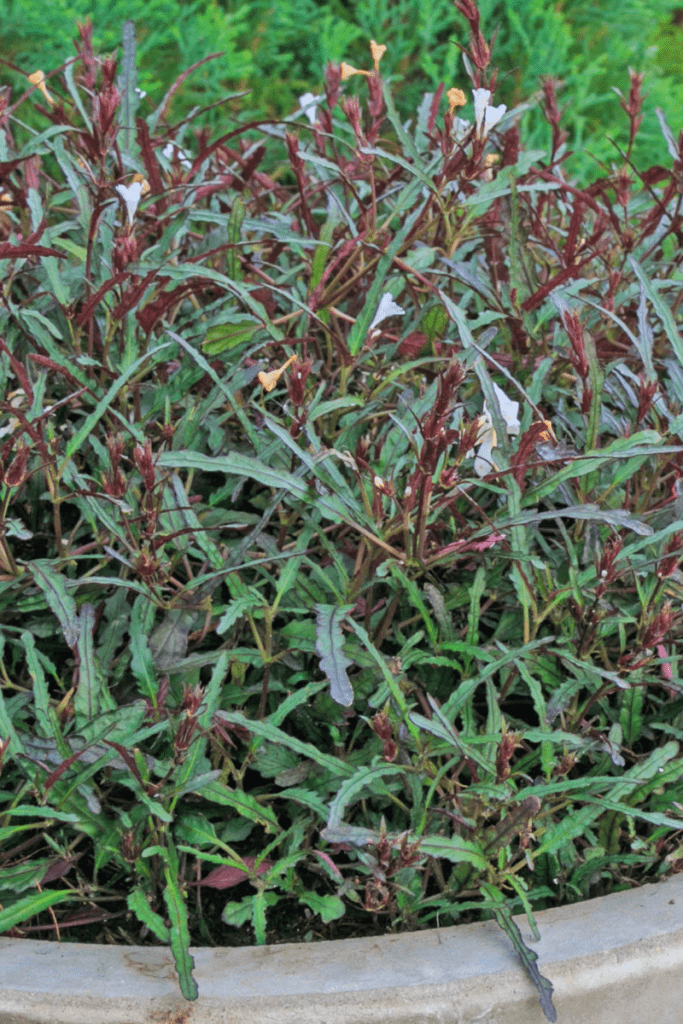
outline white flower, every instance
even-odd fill
[[[188,169],[192,167],[192,164],[180,147],[176,147],[173,143],[168,142],[162,151],[162,156],[169,161],[173,159],[175,150],[177,149],[177,154],[182,166]]]
[[[482,126],[484,121],[486,107],[488,106],[491,96],[490,90],[479,88],[472,91],[474,103],[475,120],[477,135],[481,135]]]
[[[495,127],[502,118],[507,110],[506,104],[501,104],[497,107],[487,106],[485,112],[483,137],[486,138],[490,130]]]
[[[489,90],[481,88],[472,90],[474,102],[475,120],[477,136],[485,140],[490,130],[498,124],[507,110],[506,104],[502,104],[497,107],[490,106],[491,93]]]
[[[306,114],[311,124],[315,124],[317,113],[317,98],[312,93],[308,92],[299,97],[299,106],[302,112]]]
[[[474,470],[477,476],[482,478],[492,471],[497,468],[493,461],[492,452],[496,440],[495,431],[491,430],[491,435],[486,437],[484,441],[480,446],[474,461]]]
[[[477,440],[479,447],[474,462],[474,470],[477,476],[484,477],[496,467],[493,457],[493,450],[496,446],[497,440],[492,418],[484,401],[483,414],[481,418]],[[518,416],[518,412],[520,403],[510,400],[500,388],[494,382],[493,386],[502,418],[505,423],[508,435],[517,436],[520,432],[521,426]]]
[[[379,303],[374,317],[368,329],[368,333],[371,333],[376,326],[388,317],[395,315],[405,315],[405,310],[395,302],[390,292],[385,292],[382,296]]]
[[[134,218],[141,196],[142,186],[141,182],[133,182],[129,187],[119,183],[115,188],[125,203],[127,212],[129,228],[132,228]]]
[[[509,399],[498,385],[494,382],[493,387],[499,406],[501,415],[506,425],[508,435],[513,436],[519,435],[521,427],[518,417],[518,412],[520,403]],[[486,412],[486,401],[484,404],[484,412]]]
[[[139,99],[143,99],[146,97],[147,93],[143,90],[137,87],[135,87],[135,92],[139,98]]]

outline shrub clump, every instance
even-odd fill
[[[305,95],[287,123],[239,122],[219,137],[167,120],[168,98],[149,117],[136,117],[135,34],[126,25],[121,57],[95,55],[89,26],[79,26],[78,60],[57,72],[31,74],[20,97],[0,109],[0,338],[2,387],[0,576],[2,792],[0,932],[171,943],[185,995],[194,996],[189,944],[327,938],[494,915],[512,932],[511,910],[538,909],[657,879],[679,868],[681,692],[677,649],[681,634],[683,344],[675,318],[681,291],[683,143],[659,116],[671,159],[667,166],[636,168],[628,148],[615,171],[584,188],[563,173],[568,151],[551,79],[543,82],[544,110],[553,135],[549,152],[525,149],[516,111],[495,103],[496,75],[474,4],[461,0],[471,39],[464,55],[472,92],[443,86],[425,97],[411,123],[402,123],[380,72],[384,47],[372,42],[369,67],[327,66],[324,96]],[[633,145],[639,128],[642,78],[633,71],[623,107]],[[16,119],[32,103],[45,126],[19,143]],[[364,78],[364,100],[345,95],[346,81]]]

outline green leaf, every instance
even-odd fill
[[[127,896],[127,903],[128,907],[136,916],[141,923],[149,928],[160,941],[166,944],[170,944],[171,938],[169,929],[165,925],[162,918],[157,913],[152,910],[144,893],[141,889],[135,889]]]
[[[187,815],[175,825],[174,834],[177,839],[192,846],[202,847],[223,846],[216,833],[214,825],[206,819],[197,815]]]
[[[75,892],[60,890],[56,891],[49,890],[35,893],[1,909],[0,910],[0,935],[17,925],[27,921],[51,907],[59,903],[69,900],[78,900],[79,896]]]
[[[282,831],[271,808],[260,805],[252,794],[239,790],[231,790],[221,783],[216,781],[202,788],[202,797],[222,805],[231,807],[242,816],[263,826],[267,833]]]
[[[643,717],[642,713],[644,698],[644,689],[639,686],[634,686],[622,693],[621,699],[622,703],[619,721],[623,731],[624,742],[627,747],[632,748],[640,738],[643,730]]]
[[[122,99],[121,111],[123,132],[120,137],[122,148],[130,154],[132,144],[135,138],[135,114],[140,101],[135,88],[137,83],[135,26],[133,21],[129,19],[122,24],[122,46],[121,73],[118,78],[118,84]]]
[[[148,645],[149,635],[154,618],[154,607],[146,594],[140,594],[135,600],[131,612],[129,636],[130,634],[131,669],[140,687],[141,693],[155,705],[158,688],[153,655]]]
[[[201,347],[206,354],[213,357],[234,348],[239,345],[250,341],[256,332],[264,326],[255,318],[248,318],[243,315],[233,321],[210,326]]]
[[[193,975],[194,961],[189,951],[190,939],[186,904],[178,883],[178,862],[175,850],[169,840],[168,861],[164,868],[164,876],[165,884],[164,897],[170,921],[169,940],[177,971],[182,994],[189,1002],[198,998],[198,987]]]
[[[32,680],[33,701],[38,731],[44,737],[51,737],[52,729],[49,713],[50,704],[48,687],[43,668],[35,644],[35,640],[32,633],[24,629],[21,634],[21,638],[25,653],[27,667]]]
[[[240,712],[226,712],[218,709],[216,716],[231,724],[238,724],[254,734],[284,745],[310,759],[332,773],[333,777],[347,777],[354,774],[355,769],[340,759],[322,752],[314,745],[289,735],[282,730],[273,725],[271,721],[260,721],[250,719]]]
[[[299,900],[307,905],[315,913],[320,915],[322,921],[325,923],[341,918],[345,912],[345,905],[341,898],[333,895],[329,895],[321,896],[313,892],[306,891],[299,894]]]
[[[228,475],[243,476],[256,481],[265,487],[288,491],[301,498],[306,496],[308,489],[305,483],[298,477],[281,469],[273,468],[250,456],[234,451],[225,456],[215,457],[189,450],[161,452],[156,463],[162,468],[183,468],[204,471],[210,473],[222,472]]]
[[[83,721],[88,722],[95,718],[102,709],[100,703],[101,678],[96,664],[93,637],[95,622],[95,609],[93,605],[87,603],[82,605],[78,621],[79,629],[77,648],[80,662],[79,671],[78,685],[74,701],[74,710],[77,722]]]
[[[553,987],[550,981],[541,975],[536,965],[538,958],[537,953],[526,946],[518,927],[513,919],[511,910],[505,898],[498,888],[488,883],[481,882],[481,888],[491,902],[491,908],[499,925],[508,936],[515,950],[518,954],[529,976],[540,995],[539,1002],[547,1020],[553,1023],[557,1021],[557,1013],[552,1002]]]
[[[420,838],[420,851],[431,856],[445,859],[453,863],[460,863],[465,862],[470,864],[476,869],[483,872],[487,870],[488,863],[477,843],[462,838],[454,834],[448,837],[428,835],[423,837],[414,836],[414,839]]]
[[[582,505],[561,507],[551,511],[539,512],[535,509],[528,509],[511,518],[495,521],[495,529],[503,529],[525,524],[536,525],[543,521],[551,519],[567,518],[605,523],[620,529],[629,529],[642,536],[650,536],[655,532],[650,525],[632,517],[631,513],[625,509],[604,509],[594,503],[587,503]]]
[[[379,764],[370,766],[365,765],[358,768],[352,777],[343,782],[330,805],[328,827],[332,827],[341,822],[346,807],[368,786],[377,793],[377,781],[385,776],[405,774],[405,766],[398,764]]]
[[[241,240],[241,232],[246,213],[245,204],[239,196],[233,195],[232,208],[228,222],[228,235],[231,246],[226,255],[226,264],[229,277],[234,280],[242,280],[243,274],[240,262],[237,255],[237,248]]]
[[[353,663],[343,654],[343,637],[341,629],[341,620],[353,609],[352,605],[338,607],[331,605],[316,604],[316,650],[321,660],[319,665],[330,683],[330,696],[337,703],[347,707],[353,705],[354,693],[345,668]]]
[[[26,563],[27,567],[33,576],[34,580],[45,596],[47,603],[58,619],[67,645],[73,650],[76,646],[80,633],[80,626],[76,603],[72,597],[66,591],[64,574],[54,571],[52,562],[46,559],[41,559]]]
[[[231,927],[240,928],[252,918],[252,906],[253,896],[249,895],[238,902],[232,901],[227,903],[224,908],[221,915],[221,919],[223,923]]]
[[[129,365],[113,382],[108,390],[98,403],[96,407],[87,417],[77,432],[72,436],[67,445],[63,461],[59,470],[60,477],[66,466],[74,454],[82,449],[89,435],[93,433],[98,422],[105,414],[112,411],[121,393],[125,391],[124,385],[146,363],[158,357],[162,350],[171,346],[172,342],[164,342],[152,350],[144,354]],[[126,422],[128,431],[135,434],[132,424]],[[139,440],[145,440],[140,435]]]
[[[660,320],[680,366],[683,367],[683,340],[678,330],[675,317],[669,305],[663,301],[659,290],[661,286],[666,286],[666,282],[654,282],[649,280],[643,269],[633,257],[629,255],[629,263],[640,283],[643,291],[651,303]]]
[[[417,208],[405,217],[404,223],[396,233],[386,252],[379,261],[373,277],[373,282],[365,297],[364,304],[347,339],[348,349],[352,356],[357,355],[365,339],[369,327],[375,314],[382,293],[385,289],[385,279],[392,266],[393,261],[412,230],[415,222],[422,214],[422,207],[419,203]],[[397,217],[412,206],[422,187],[422,182],[416,177],[398,194],[393,210],[393,216]]]

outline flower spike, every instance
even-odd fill
[[[296,358],[296,355],[292,355],[280,368],[266,373],[259,371],[257,378],[266,392],[270,393],[276,385],[278,380],[282,374]]]

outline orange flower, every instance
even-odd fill
[[[386,45],[381,44],[377,44],[374,40],[370,40],[370,48],[374,64],[375,71],[379,72],[379,62],[387,49]]]
[[[27,76],[30,83],[38,87],[41,92],[50,105],[54,105],[55,102],[49,93],[45,84],[45,76],[43,70],[38,70]]]
[[[148,181],[141,174],[137,173],[132,177],[132,182],[140,183],[141,187],[141,195],[145,196],[151,191],[150,186]]]
[[[341,62],[341,80],[345,81],[357,74],[368,76],[370,73],[366,71],[357,69],[345,62]]]
[[[292,355],[279,369],[265,373],[261,370],[256,377],[267,393],[271,392],[276,385],[279,378],[289,365],[296,359],[296,355]]]
[[[535,421],[531,426],[540,427],[543,425],[544,429],[540,430],[537,438],[536,439],[537,443],[552,442],[556,442],[557,440],[554,434],[551,421],[547,420]]]
[[[464,106],[466,102],[466,97],[462,90],[456,88],[452,88],[447,91],[446,96],[449,103],[449,113],[452,115],[456,107]]]

